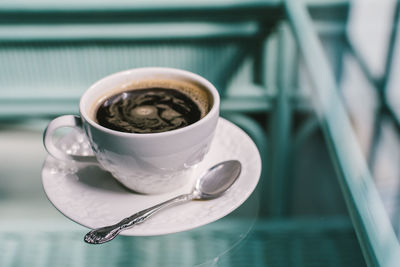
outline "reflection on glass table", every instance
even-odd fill
[[[36,122],[22,126],[2,128],[0,143],[3,149],[1,153],[1,191],[2,200],[0,204],[1,214],[0,250],[2,254],[0,258],[1,266],[187,266],[298,266],[302,265],[363,266],[363,258],[351,223],[346,214],[344,201],[340,196],[340,190],[320,131],[315,133],[296,149],[294,165],[289,171],[293,174],[293,190],[290,195],[288,216],[279,218],[267,217],[260,213],[262,202],[262,183],[245,203],[232,213],[217,221],[195,229],[179,233],[159,236],[141,237],[120,236],[111,242],[98,246],[89,245],[83,242],[83,237],[88,229],[71,221],[56,210],[47,199],[42,188],[40,173],[46,155],[41,142],[43,128],[47,122]]]
[[[184,4],[165,9],[157,5],[117,8],[105,16],[98,8],[91,14],[75,5],[60,15],[58,6],[51,6],[43,12],[10,4],[2,25],[0,53],[2,70],[0,101],[0,266],[288,266],[343,266],[388,265],[398,263],[399,196],[399,169],[398,68],[399,60],[398,32],[399,2],[390,0],[370,5],[369,1],[305,1],[253,1],[241,4],[220,0],[211,5],[207,3]],[[222,95],[221,114],[243,129],[253,140],[260,151],[263,164],[261,179],[256,190],[244,204],[226,217],[198,228],[176,234],[148,237],[119,237],[111,243],[96,247],[87,245],[81,240],[87,229],[62,216],[48,201],[41,185],[41,168],[46,156],[42,143],[42,133],[50,117],[74,112],[80,93],[93,81],[114,71],[145,65],[157,65],[184,68],[200,74],[215,83]],[[52,26],[59,18],[64,24],[60,28]],[[80,20],[76,10],[89,15]],[[157,22],[148,22],[150,16],[157,16]],[[104,21],[101,31],[95,21]],[[30,31],[32,25],[38,31]]]

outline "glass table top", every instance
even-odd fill
[[[171,39],[165,25],[152,34],[139,32],[139,37],[127,40],[121,37],[130,31],[124,17],[113,22],[125,24],[115,36],[112,27],[107,28],[105,40],[91,47],[90,40],[81,34],[93,31],[97,37],[102,34],[93,22],[102,11],[77,23],[74,11],[80,3],[72,3],[62,18],[63,23],[75,22],[65,33],[47,25],[38,16],[45,13],[44,19],[52,20],[62,7],[52,4],[45,11],[25,10],[20,0],[15,6],[10,2],[0,12],[8,15],[0,23],[0,57],[1,79],[0,104],[0,266],[395,266],[400,260],[399,178],[400,172],[400,111],[398,74],[400,66],[399,31],[400,1],[306,1],[308,9],[298,1],[252,1],[246,7],[222,0],[210,5],[206,3],[171,7],[166,17],[175,15],[174,8],[188,12],[196,18],[210,18],[204,12],[212,11],[212,18],[204,24],[188,23],[181,29],[176,21],[172,25],[179,30]],[[91,72],[87,62],[112,62],[111,67],[126,66],[129,56],[140,61],[139,65],[157,62],[159,56],[166,56],[161,63],[190,69],[228,89],[222,91],[221,115],[243,129],[255,142],[261,154],[262,171],[258,187],[239,208],[219,220],[188,231],[158,236],[120,236],[109,243],[97,246],[85,244],[83,238],[88,229],[63,216],[48,200],[42,186],[41,173],[47,154],[42,144],[42,134],[49,120],[56,115],[76,112],[79,90],[75,88],[87,81]],[[58,75],[54,61],[46,61],[45,54],[78,67],[64,77]],[[153,15],[163,11],[155,5],[144,7],[131,4],[126,14],[117,8],[117,14],[127,15],[132,10]],[[43,92],[39,91],[41,77],[36,65],[42,66],[51,80]],[[209,38],[198,46],[192,39],[177,44],[177,40],[186,34]],[[13,16],[22,10],[31,16],[17,24]],[[131,40],[139,41],[138,49],[130,53]],[[159,33],[162,43],[159,49],[152,43]],[[226,7],[233,17],[218,18]],[[220,66],[230,74],[225,76],[213,70]],[[246,44],[260,40],[265,37],[263,46]],[[68,31],[80,24],[84,25],[81,32]],[[260,12],[268,12],[269,20],[260,19]],[[160,26],[145,22],[147,29],[156,29]],[[20,27],[19,23],[24,24],[20,35],[12,36]],[[234,30],[228,23],[239,18]],[[52,42],[46,43],[49,34],[55,34]],[[94,74],[104,77],[105,68]],[[220,33],[227,39],[212,39]],[[249,13],[242,17],[237,15],[242,10]],[[227,68],[231,62],[241,67]],[[21,76],[21,69],[32,76]],[[77,42],[78,46],[71,45],[69,38]],[[57,79],[65,83],[57,87]],[[40,30],[29,31],[32,25]],[[112,21],[112,16],[107,16],[107,22]],[[238,47],[232,44],[240,39]],[[209,26],[216,21],[217,27]]]
[[[42,133],[47,121],[32,121],[22,125],[9,125],[2,127],[0,142],[2,148],[0,165],[1,169],[0,236],[1,266],[82,266],[250,266],[290,266],[334,263],[341,266],[363,266],[364,262],[354,230],[346,210],[322,134],[317,132],[296,152],[295,161],[290,171],[293,185],[290,195],[287,196],[288,212],[285,216],[265,216],[265,202],[268,198],[264,184],[260,182],[257,188],[247,201],[229,215],[215,222],[189,231],[161,236],[141,237],[120,236],[109,243],[97,246],[85,244],[82,238],[88,229],[73,222],[57,211],[47,199],[41,184],[41,168],[47,155],[42,145]],[[315,168],[316,161],[321,168]],[[267,179],[264,172],[262,179]]]

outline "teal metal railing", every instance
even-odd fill
[[[285,5],[288,18],[307,67],[314,87],[313,93],[315,98],[315,103],[320,119],[320,123],[323,129],[338,171],[340,182],[350,214],[363,250],[365,259],[370,266],[396,266],[400,261],[400,247],[394,231],[373,181],[369,170],[360,148],[344,106],[339,96],[334,76],[330,65],[316,33],[313,28],[311,18],[304,5],[299,1],[288,0]]]
[[[77,113],[79,96],[92,82],[110,73],[128,68],[155,65],[183,68],[199,73],[217,85],[222,95],[221,111],[223,115],[244,129],[254,140],[262,155],[263,167],[261,207],[263,216],[282,218],[288,214],[288,189],[291,185],[287,169],[291,162],[291,150],[321,124],[336,164],[342,189],[367,262],[371,265],[390,266],[400,258],[398,244],[362,156],[345,110],[339,97],[336,82],[339,78],[332,69],[339,68],[340,63],[328,58],[317,35],[337,34],[341,39],[348,10],[348,1],[316,2],[306,5],[298,1],[259,0],[242,3],[235,1],[178,2],[166,7],[157,1],[144,5],[124,2],[91,6],[80,3],[37,5],[8,3],[0,8],[0,121],[42,117],[49,118],[62,114]],[[309,99],[314,97],[320,114],[320,123],[311,117],[295,134],[293,130],[294,113],[299,111],[307,113],[313,113],[313,106]],[[313,89],[311,96],[297,88],[300,60],[304,62],[310,73]],[[243,87],[239,94],[230,94],[230,85],[242,68],[248,68],[249,75],[243,83]],[[335,20],[326,19],[332,9],[337,10]],[[303,230],[305,226],[292,221],[298,231]],[[264,240],[255,240],[258,245]],[[248,94],[251,90],[258,94]]]

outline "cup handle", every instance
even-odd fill
[[[82,129],[82,121],[80,117],[72,115],[66,115],[55,118],[50,122],[44,132],[43,137],[43,142],[46,149],[48,153],[52,156],[57,159],[64,160],[69,160],[83,162],[97,163],[96,157],[91,155],[85,156],[71,155],[62,150],[55,145],[53,141],[53,136],[55,131],[60,128],[65,127],[79,128]]]

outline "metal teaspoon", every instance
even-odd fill
[[[201,177],[196,182],[196,184],[193,190],[190,194],[184,194],[176,197],[154,206],[134,214],[133,215],[122,220],[116,224],[95,229],[86,234],[84,238],[84,241],[91,244],[101,244],[112,240],[122,231],[142,222],[158,211],[173,204],[181,203],[193,200],[207,200],[216,198],[222,195],[225,191],[229,189],[239,176],[241,171],[241,163],[236,160],[230,160],[228,161],[222,162],[212,167]]]

